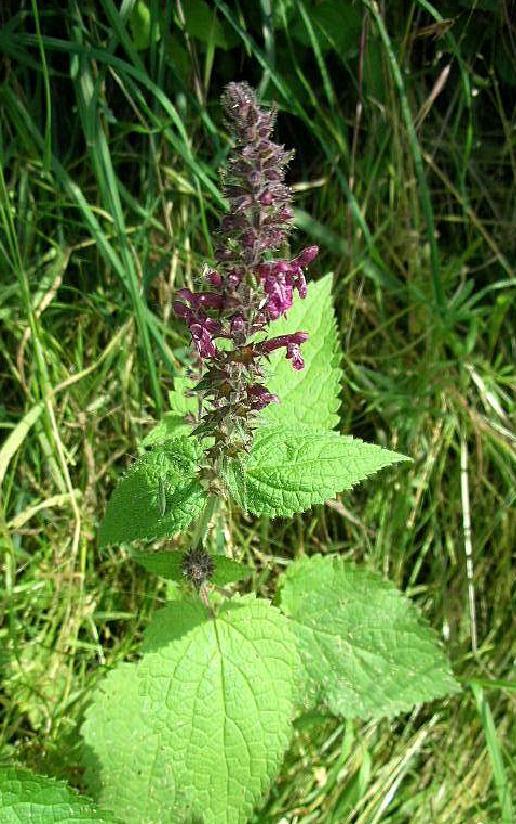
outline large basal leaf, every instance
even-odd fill
[[[259,429],[246,465],[245,478],[247,504],[250,511],[259,514],[288,516],[334,497],[339,492],[349,489],[355,484],[384,467],[407,459],[402,455],[348,436],[305,428],[271,426]],[[228,477],[231,492],[237,501],[241,501],[240,484]]]
[[[331,292],[333,275],[329,274],[319,281],[309,284],[307,297],[303,300],[297,299],[286,317],[273,322],[269,332],[273,336],[304,330],[309,333],[309,340],[301,346],[305,365],[304,369],[297,371],[293,369],[290,361],[285,358],[283,350],[271,354],[271,367],[266,381],[268,388],[280,398],[280,404],[271,404],[262,411],[260,418],[268,424],[287,425],[301,424],[323,429],[332,429],[338,422],[340,382],[342,373],[339,365],[341,357],[339,347]]]
[[[263,797],[279,767],[291,733],[291,723],[297,691],[298,660],[296,644],[285,617],[265,600],[258,600],[253,595],[224,602],[215,620],[204,620],[189,632],[178,637],[175,629],[184,608],[182,603],[172,603],[158,614],[147,635],[141,673],[145,683],[144,692],[156,730],[166,729],[174,756],[178,782],[189,789],[194,810],[206,824],[240,824],[246,821],[254,805]],[[168,640],[174,631],[177,635],[172,643]],[[201,615],[204,610],[195,604]]]
[[[106,808],[115,809],[123,824],[172,824],[178,820],[178,812],[186,813],[187,805],[177,788],[175,776],[171,763],[172,755],[167,745],[167,736],[152,730],[144,714],[144,702],[139,693],[138,664],[134,663],[122,663],[108,674],[97,689],[92,703],[88,709],[82,731],[84,741],[83,756],[86,783],[90,791]]]
[[[185,580],[182,566],[186,553],[177,551],[152,553],[134,552],[132,557],[146,569],[167,579],[178,581]],[[221,587],[229,583],[245,579],[252,575],[252,569],[223,555],[211,555],[215,569],[209,582]]]
[[[412,602],[379,575],[357,567],[336,556],[317,556],[294,562],[283,575],[281,593],[281,607],[291,619],[293,628],[299,640],[308,686],[313,700],[324,702],[333,713],[347,717],[376,718],[410,710],[414,704],[457,692],[459,688],[435,634],[422,619]]]
[[[106,803],[117,797],[123,820],[128,824],[164,824],[195,819],[207,824],[239,824],[247,821],[254,805],[263,797],[279,767],[290,737],[299,666],[296,643],[284,614],[267,602],[248,596],[225,602],[214,620],[197,598],[171,603],[158,613],[146,633],[143,658],[138,665],[125,665],[109,675],[89,711],[83,731],[89,752],[87,776],[91,787],[102,785],[101,799]]]
[[[291,732],[291,720],[299,687],[299,661],[295,639],[283,614],[267,602],[248,596],[225,602],[214,619],[199,600],[191,598],[171,603],[158,613],[146,632],[143,659],[136,665],[126,663],[108,676],[88,712],[83,732],[87,747],[87,778],[91,789],[100,789],[100,798],[107,804],[117,797],[122,818],[128,824],[162,824],[198,820],[206,824],[238,824],[246,822],[255,803],[263,797],[282,760]]]
[[[120,480],[111,497],[99,534],[99,545],[116,544],[141,539],[152,539],[171,535],[187,527],[194,517],[200,514],[205,502],[206,495],[196,476],[198,448],[194,440],[183,437],[166,442],[139,458]]]
[[[116,824],[117,819],[110,814],[102,813],[91,801],[72,790],[64,783],[48,777],[34,774],[25,768],[17,767],[1,767],[0,772],[0,821],[4,824],[70,824],[75,821],[84,824]]]

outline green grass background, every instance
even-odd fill
[[[514,280],[516,147],[514,139],[515,3],[505,0],[451,2],[347,0],[213,0],[82,0],[4,0],[0,7],[0,354],[2,615],[0,704],[2,757],[82,785],[76,732],[89,696],[105,667],[135,656],[149,615],[166,597],[164,586],[119,550],[97,551],[96,530],[115,480],[166,405],[167,393],[188,354],[188,340],[170,311],[175,289],[190,283],[212,251],[210,234],[223,207],[217,171],[229,149],[218,97],[227,81],[244,78],[259,88],[264,102],[279,102],[278,138],[297,152],[289,176],[297,197],[294,248],[317,242],[322,251],[311,271],[313,278],[333,270],[344,369],[340,429],[410,454],[415,461],[291,522],[266,523],[227,513],[216,534],[255,569],[253,587],[271,595],[277,573],[300,553],[336,551],[383,573],[412,596],[441,636],[465,691],[458,697],[415,709],[412,715],[378,723],[345,723],[322,714],[300,718],[283,770],[256,822],[510,823],[514,754],[513,612],[511,554],[514,548],[515,448],[514,418],[515,348]]]

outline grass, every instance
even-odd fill
[[[5,439],[0,451],[1,502],[0,539],[3,554],[1,727],[3,756],[81,785],[76,731],[92,689],[106,666],[137,655],[142,628],[167,592],[118,549],[99,555],[94,535],[113,484],[157,416],[189,349],[183,331],[171,313],[174,290],[194,278],[211,250],[209,233],[222,206],[216,172],[228,148],[217,99],[226,81],[244,77],[280,104],[280,139],[298,149],[292,170],[298,230],[294,243],[320,243],[319,274],[332,269],[344,357],[342,430],[397,448],[415,459],[413,464],[288,524],[225,516],[218,537],[238,545],[256,571],[254,584],[264,594],[271,594],[277,572],[296,554],[335,551],[381,571],[412,596],[439,632],[465,689],[458,698],[415,709],[412,715],[372,724],[345,723],[319,713],[300,719],[280,777],[256,821],[475,824],[512,820],[514,704],[511,553],[513,549],[515,484],[514,196],[516,169],[513,134],[510,3],[444,4],[390,2],[388,14],[375,3],[241,3],[208,2],[209,20],[199,23],[187,4],[149,2],[149,19],[109,0],[63,4],[30,2],[2,5],[0,109],[0,304],[1,422]]]

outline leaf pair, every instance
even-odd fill
[[[372,718],[407,711],[416,703],[458,691],[458,687],[432,632],[421,620],[411,602],[378,575],[356,567],[335,556],[315,556],[294,562],[280,580],[281,610],[252,595],[225,601],[214,619],[209,618],[200,602],[189,598],[171,603],[157,614],[146,632],[143,659],[137,664],[123,664],[108,674],[88,711],[83,733],[87,746],[87,779],[91,789],[105,806],[115,808],[128,824],[202,820],[207,824],[238,824],[247,821],[253,807],[262,799],[281,762],[291,734],[294,712],[323,702],[336,716]]]
[[[258,430],[250,455],[245,462],[234,462],[230,467],[227,479],[230,493],[241,507],[257,515],[286,516],[305,511],[315,504],[321,504],[386,466],[406,460],[404,456],[338,433],[299,427],[266,426]],[[207,496],[197,477],[194,442],[186,437],[180,437],[159,445],[139,459],[121,479],[109,503],[99,536],[101,545],[164,537],[187,528],[192,520],[201,512]]]
[[[288,516],[324,502],[388,465],[405,460],[401,455],[332,431],[338,420],[340,378],[339,351],[331,293],[331,274],[310,286],[306,300],[295,302],[287,317],[274,322],[274,334],[284,334],[301,329],[309,330],[309,340],[303,345],[304,369],[297,372],[279,351],[271,355],[267,385],[282,401],[263,410],[250,455],[233,461],[226,478],[230,493],[242,508],[258,515]],[[120,481],[110,501],[100,532],[100,544],[107,544],[162,537],[187,528],[203,508],[206,494],[197,478],[200,448],[185,420],[187,414],[195,411],[196,400],[186,395],[192,384],[185,378],[178,378],[170,399],[171,409],[142,443],[151,450],[141,457]]]
[[[148,570],[166,579],[180,581],[184,579],[183,564],[186,553],[177,551],[167,551],[154,553],[134,552],[133,556],[135,560]],[[210,578],[210,583],[222,587],[230,583],[248,578],[252,574],[252,570],[240,563],[234,561],[224,555],[214,555],[212,559],[214,567],[213,574]]]
[[[263,426],[257,433],[248,461],[232,464],[227,479],[230,492],[239,505],[258,515],[285,516],[304,511],[314,504],[321,504],[386,466],[407,459],[401,455],[338,433],[302,427]],[[101,545],[164,537],[187,528],[191,521],[200,514],[207,496],[196,475],[197,471],[195,442],[185,437],[179,437],[159,445],[139,459],[121,479],[109,503],[99,536]]]

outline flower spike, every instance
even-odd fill
[[[297,294],[303,300],[307,293],[305,270],[318,254],[318,246],[308,246],[292,260],[272,257],[287,241],[293,217],[291,189],[285,184],[285,170],[294,153],[275,143],[271,138],[277,109],[265,110],[259,107],[254,91],[247,83],[228,83],[222,99],[234,146],[222,175],[223,191],[229,205],[229,212],[222,220],[216,239],[216,268],[205,267],[202,278],[203,288],[196,291],[185,288],[179,290],[174,305],[175,313],[187,323],[201,365],[201,378],[196,388],[201,398],[201,413],[196,432],[214,439],[207,452],[214,461],[234,454],[236,444],[246,449],[250,442],[258,411],[280,400],[264,386],[263,362],[271,352],[283,348],[294,369],[302,369],[304,365],[300,347],[308,337],[305,331],[269,338],[271,323],[288,313]],[[257,334],[268,337],[255,343]]]

